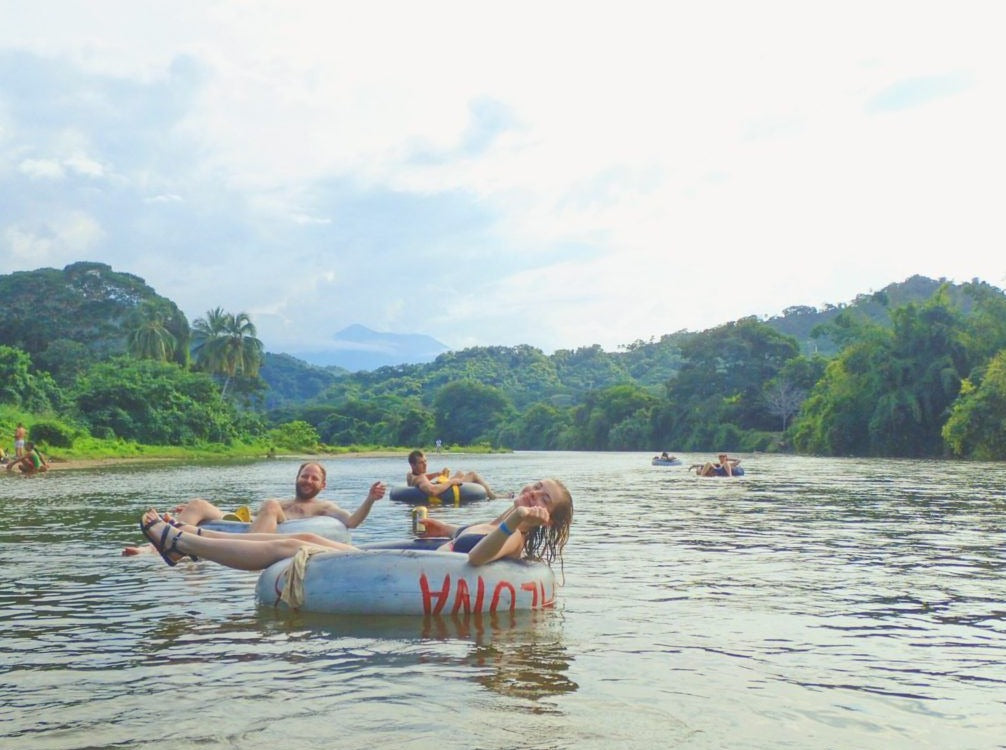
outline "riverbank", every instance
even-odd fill
[[[157,464],[162,463],[178,463],[196,461],[235,461],[287,459],[297,459],[303,461],[326,461],[336,459],[371,458],[407,458],[409,449],[380,449],[372,450],[303,454],[281,454],[273,456],[263,456],[243,455],[223,456],[217,453],[187,456],[136,456],[85,458],[72,458],[48,457],[49,471],[57,471],[100,468],[108,466]]]
[[[400,458],[405,461],[412,447],[388,447],[348,446],[343,448],[330,446],[325,451],[310,451],[270,454],[264,453],[261,446],[217,446],[205,447],[159,446],[108,444],[90,439],[69,449],[42,449],[50,470],[58,471],[99,468],[109,466],[171,463],[242,462],[270,459],[298,459],[302,461],[362,458]],[[449,461],[451,456],[511,452],[507,450],[496,450],[481,446],[453,446],[440,452],[426,448],[426,452],[431,458],[438,456]]]
[[[49,471],[56,471],[99,468],[105,466],[128,464],[139,465],[182,461],[184,459],[171,458],[127,457],[116,457],[114,458],[79,459],[64,460],[54,458],[48,461]]]

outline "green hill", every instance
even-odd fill
[[[928,299],[943,285],[947,283],[945,279],[935,280],[916,274],[903,282],[893,283],[876,292],[860,294],[848,303],[815,308],[806,306],[794,306],[785,309],[781,315],[768,318],[764,321],[778,331],[796,338],[804,354],[818,353],[828,356],[834,355],[839,347],[825,334],[815,335],[815,330],[831,322],[844,311],[850,311],[880,325],[889,326],[888,310],[903,306],[910,303],[919,303]],[[973,303],[972,299],[965,294],[963,285],[949,283],[948,290],[951,300],[965,313],[969,312]],[[972,283],[985,286],[990,286],[976,279]]]
[[[159,295],[140,278],[131,274],[113,271],[107,264],[79,261],[60,270],[50,268],[0,275],[0,302],[4,311],[0,323],[0,343],[28,352],[36,366],[51,371],[58,380],[70,370],[78,370],[89,361],[100,360],[125,351],[128,320],[145,302],[162,308],[167,328],[180,341],[189,342],[189,323],[175,302]],[[180,351],[179,362],[187,361],[187,351]]]
[[[282,353],[266,353],[260,375],[267,386],[264,405],[268,409],[282,409],[304,403],[342,401],[364,391],[430,403],[438,389],[451,382],[468,379],[500,390],[517,409],[539,401],[566,407],[584,393],[628,382],[659,392],[681,366],[681,345],[699,333],[679,330],[648,342],[638,340],[609,353],[597,345],[545,354],[532,346],[484,346],[442,353],[432,362],[420,365],[401,365],[351,373],[337,367],[319,367]],[[27,351],[36,366],[52,373],[60,382],[69,382],[86,364],[124,351],[130,317],[144,304],[156,305],[165,311],[171,333],[187,347],[179,347],[178,362],[188,360],[189,323],[174,302],[157,294],[143,279],[96,262],[77,262],[60,270],[46,268],[0,276],[0,299],[5,313],[0,323],[0,343]],[[816,308],[804,306],[787,307],[782,314],[762,321],[777,331],[796,338],[803,353],[835,354],[837,347],[820,329],[845,311],[887,325],[887,309],[928,299],[946,281],[915,276],[875,292],[861,294],[850,302]],[[961,285],[949,284],[950,298],[966,313],[971,303]]]

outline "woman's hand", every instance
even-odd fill
[[[538,526],[548,525],[550,522],[550,515],[547,509],[543,507],[517,507],[512,514],[517,522],[514,529],[519,528],[523,531]]]
[[[453,532],[458,528],[428,516],[423,521],[425,527],[425,531],[420,537],[447,537],[452,536]]]

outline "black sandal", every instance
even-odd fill
[[[171,541],[170,546],[165,547],[169,533],[174,527],[159,516],[156,519],[144,524],[141,518],[140,525],[141,531],[166,563],[170,566],[174,567],[187,554],[182,552],[177,548],[178,539],[185,532],[179,531]],[[164,523],[165,526],[158,542],[150,533],[150,529],[158,522]],[[176,558],[172,558],[169,553],[174,553],[180,556]]]

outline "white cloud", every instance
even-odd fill
[[[135,4],[109,1],[20,7],[0,30],[0,51],[30,51],[54,65],[39,71],[40,95],[29,110],[0,83],[3,130],[0,191],[38,189],[42,209],[21,198],[21,218],[0,219],[8,246],[35,249],[0,261],[0,272],[29,267],[41,249],[71,261],[91,258],[140,275],[194,316],[213,306],[257,312],[270,348],[281,349],[358,322],[379,330],[427,332],[451,345],[529,342],[547,349],[600,343],[607,348],[682,328],[706,327],[747,314],[775,314],[788,305],[839,302],[914,274],[1004,282],[1002,225],[1006,65],[992,3],[849,3],[832,7],[802,3],[509,3],[505,10],[459,2],[346,4],[226,1]],[[77,210],[91,217],[93,227],[47,234],[34,229]],[[3,177],[14,165],[21,182]]]
[[[64,161],[65,165],[72,171],[84,176],[97,178],[104,176],[105,170],[102,164],[95,160],[83,154],[75,154]]]
[[[19,167],[21,173],[33,179],[60,180],[66,175],[62,165],[57,161],[49,159],[25,159],[20,162]]]
[[[315,217],[302,213],[296,212],[291,215],[291,219],[294,223],[307,225],[314,224],[326,225],[332,223],[331,218],[321,217]]]
[[[70,173],[95,178],[104,176],[105,170],[100,163],[86,156],[80,154],[76,154],[64,159],[48,159],[34,158],[24,159],[17,165],[20,172],[31,179],[42,180],[62,180]]]
[[[3,245],[12,258],[17,259],[17,263],[12,265],[12,270],[23,268],[31,269],[53,264],[65,265],[82,258],[101,242],[104,233],[101,227],[91,216],[79,211],[67,211],[50,219],[46,224],[34,228],[13,223],[3,227]]]
[[[21,268],[23,263],[28,263],[27,268],[35,268],[34,264],[43,265],[48,257],[53,243],[51,239],[37,236],[16,225],[7,225],[3,231],[3,244],[7,255],[16,261],[10,268],[14,269]]]

